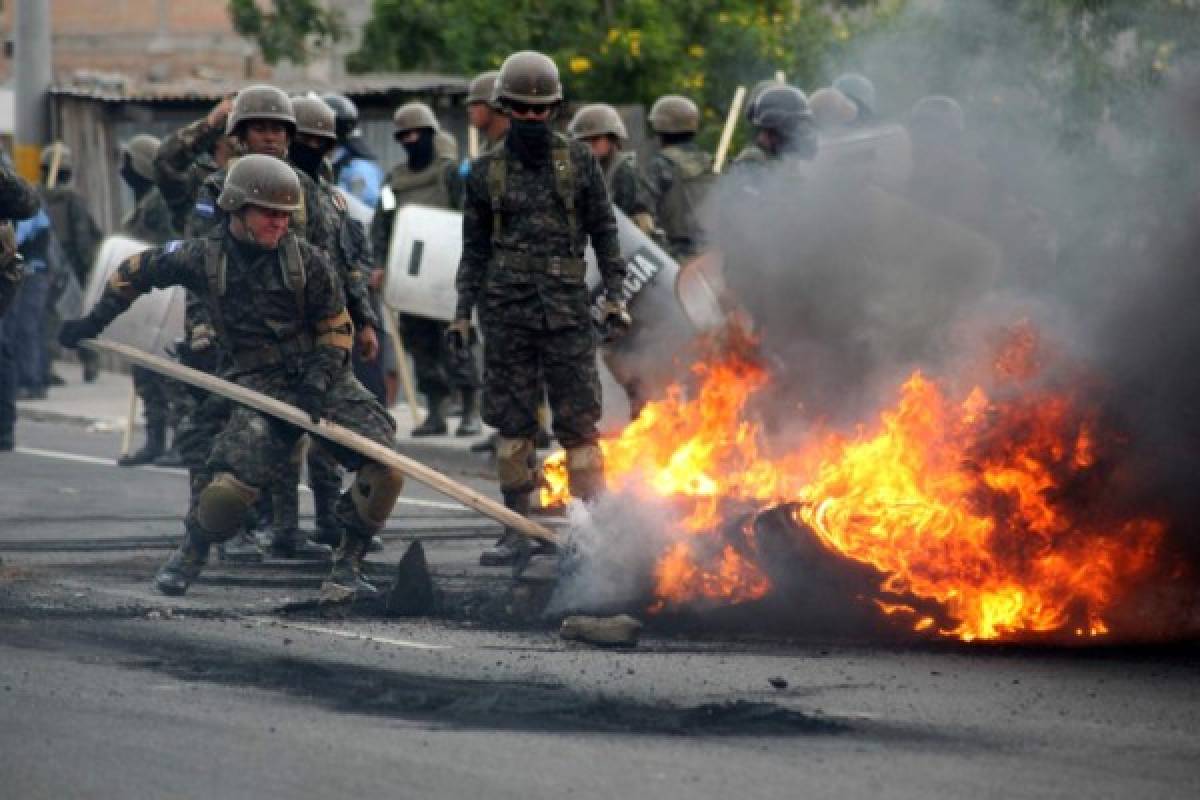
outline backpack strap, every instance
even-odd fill
[[[297,310],[302,320],[305,316],[305,292],[306,276],[297,238],[294,234],[289,233],[282,238],[279,250],[283,283],[294,292]]]
[[[565,140],[560,139],[552,150],[551,157],[554,173],[556,191],[564,205],[567,214],[568,228],[572,251],[571,256],[579,255],[575,252],[575,239],[577,228],[577,215],[575,203],[575,178],[568,145]]]
[[[226,258],[221,245],[221,240],[217,238],[208,238],[205,245],[205,269],[208,285],[208,305],[210,309],[214,326],[219,339],[223,342],[227,341],[223,317],[221,310],[221,299],[225,294],[227,285],[226,268]]]
[[[504,152],[498,152],[488,165],[487,182],[490,202],[493,214],[492,235],[492,242],[494,246],[499,243],[502,230],[502,210],[503,199],[506,191],[507,173],[507,161]]]

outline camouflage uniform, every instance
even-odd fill
[[[218,141],[224,134],[224,130],[209,124],[207,118],[202,118],[174,132],[163,139],[155,159],[156,183],[170,211],[172,226],[175,230],[182,232],[186,230],[189,217],[193,210],[200,187],[208,177],[220,169],[212,154]]]
[[[23,263],[18,259],[14,220],[30,218],[38,213],[41,201],[35,189],[16,175],[6,164],[0,164],[0,450],[11,450],[14,446],[13,435],[16,419],[15,397],[17,388],[14,342],[9,327],[9,316],[5,313],[16,294],[24,275]]]
[[[381,197],[371,224],[371,243],[377,262],[386,265],[396,211],[407,204],[418,204],[438,208],[458,208],[461,204],[462,186],[455,160],[445,155],[437,157],[424,169],[415,173],[403,164],[395,166],[388,175],[386,185],[394,199],[390,209],[383,206],[385,194]],[[479,388],[480,382],[473,359],[456,359],[449,357],[445,347],[446,322],[410,314],[400,314],[399,321],[404,343],[413,359],[418,389],[427,398],[431,411],[455,390],[471,391]]]
[[[631,218],[643,213],[653,214],[652,201],[638,175],[636,155],[631,152],[614,152],[606,161],[601,163],[610,197],[613,204]]]
[[[664,233],[668,252],[681,263],[697,254],[704,248],[705,236],[700,219],[702,206],[713,180],[713,158],[691,142],[662,147],[648,162],[643,180],[644,191],[649,195],[652,211]]]
[[[620,297],[625,270],[619,254],[615,220],[600,167],[586,145],[556,135],[551,156],[544,164],[529,167],[502,145],[474,161],[466,186],[463,253],[457,277],[458,318],[468,319],[477,303],[485,340],[484,419],[508,439],[530,439],[538,432],[537,409],[543,377],[548,388],[556,437],[565,449],[595,443],[601,410],[599,379],[595,362],[596,337],[589,312],[589,293],[584,280],[583,252],[589,236],[600,265],[605,288],[610,297]]]

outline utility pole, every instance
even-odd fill
[[[48,139],[48,92],[52,79],[51,34],[49,0],[19,0],[15,5],[15,19],[13,29],[14,59],[15,164],[22,177],[35,182],[40,179],[39,152]]]

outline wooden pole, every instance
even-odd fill
[[[713,174],[720,174],[724,165],[736,126],[746,94],[745,86],[738,86],[735,92],[720,139],[713,165]]]
[[[138,405],[138,397],[135,385],[131,382],[128,409],[128,417],[127,424],[123,433],[120,454],[123,457],[129,455],[132,447],[133,432],[135,425],[136,416]]]
[[[468,124],[468,157],[472,160],[478,158],[480,149],[480,138],[479,131],[474,127]]]
[[[46,189],[52,189],[56,186],[60,169],[63,152],[63,147],[62,143],[56,141],[52,146],[52,158],[46,179]]]
[[[396,312],[384,304],[384,324],[396,352],[398,374],[405,394],[405,398],[415,421],[419,412],[413,378],[409,366],[408,357],[397,324],[395,316]]]
[[[407,476],[528,537],[557,544],[561,541],[557,533],[511,510],[482,494],[421,463],[326,419],[315,425],[306,413],[284,402],[248,388],[122,344],[90,339],[82,341],[81,345],[93,350],[112,353],[152,371],[214,393],[289,423],[310,433],[346,447],[375,462],[397,469]]]

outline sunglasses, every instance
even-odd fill
[[[524,115],[527,114],[537,114],[548,113],[552,109],[552,105],[538,104],[531,104],[515,101],[507,101],[507,109],[512,113]]]

